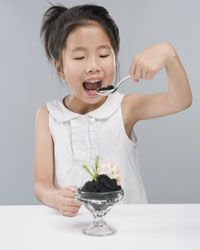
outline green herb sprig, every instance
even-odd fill
[[[96,181],[98,176],[99,161],[99,156],[97,156],[96,159],[95,164],[95,168],[94,168],[92,173],[89,168],[88,168],[86,164],[83,164],[83,168],[88,172],[94,181]]]

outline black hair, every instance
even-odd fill
[[[40,35],[43,39],[46,54],[49,61],[58,60],[62,64],[62,51],[65,47],[67,38],[71,31],[72,31],[79,26],[84,25],[88,23],[88,21],[95,21],[99,23],[103,28],[106,32],[110,40],[112,47],[117,58],[119,50],[119,46],[120,40],[119,35],[119,31],[117,26],[107,10],[103,7],[95,5],[86,4],[84,5],[79,5],[69,8],[62,5],[52,5],[45,13],[43,17],[41,31]]]

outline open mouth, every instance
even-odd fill
[[[102,84],[102,81],[93,81],[89,82],[85,81],[84,83],[83,81],[83,86],[86,91],[97,91],[101,88]]]

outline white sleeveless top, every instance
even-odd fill
[[[139,167],[137,139],[134,136],[134,131],[132,131],[132,141],[127,135],[124,127],[121,108],[121,104],[124,94],[115,91],[115,93],[107,97],[106,101],[98,108],[84,115],[72,112],[64,106],[63,99],[58,99],[48,102],[46,105],[49,112],[49,129],[54,142],[54,182],[56,187],[66,187],[70,185],[82,186],[87,181],[92,179],[87,172],[83,169],[82,165],[85,164],[91,169],[94,167],[96,156],[99,156],[99,162],[111,162],[117,165],[120,169],[121,181],[121,185],[124,190],[124,197],[120,203],[148,203],[146,194],[142,180]]]

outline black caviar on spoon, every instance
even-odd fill
[[[108,85],[107,87],[103,87],[99,89],[98,88],[98,92],[102,92],[101,91],[114,89],[114,86],[112,85]]]
[[[115,92],[123,82],[130,78],[130,75],[127,76],[120,81],[118,83],[116,86],[110,85],[106,86],[108,87],[99,88],[96,92],[97,94],[102,95],[104,96],[109,95]]]

